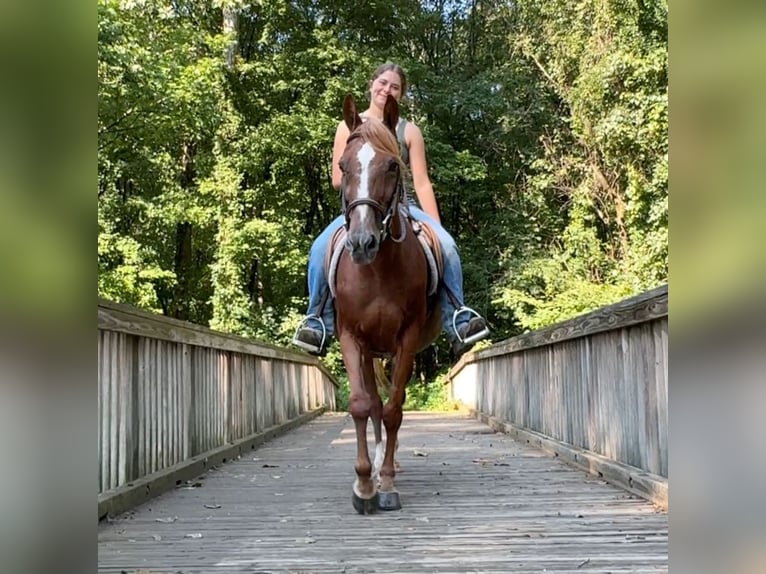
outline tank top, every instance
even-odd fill
[[[403,188],[403,194],[404,202],[408,205],[417,206],[412,191],[413,187],[411,179],[411,174],[409,170],[410,166],[409,149],[406,143],[405,135],[405,131],[407,123],[405,119],[400,117],[397,125],[396,134],[400,149],[400,155],[403,162],[408,169],[407,173],[402,175],[400,182]]]

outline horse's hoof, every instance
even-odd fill
[[[389,511],[398,510],[402,509],[400,501],[399,493],[395,491],[391,492],[379,492],[378,495],[379,500],[378,505],[379,509],[385,511]]]
[[[355,493],[352,494],[352,504],[357,513],[362,515],[375,513],[378,509],[379,505],[379,496],[377,491],[374,496],[368,499],[361,498]]]

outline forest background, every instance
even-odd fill
[[[397,0],[351,3],[338,0],[176,0],[98,0],[98,296],[224,331],[287,346],[307,304],[306,263],[310,242],[339,212],[338,196],[330,184],[331,146],[346,93],[365,101],[370,72],[388,59],[405,67],[409,84],[402,113],[421,127],[425,138],[428,163],[443,222],[459,244],[464,271],[466,302],[490,320],[493,342],[562,320],[667,282],[668,267],[668,151],[667,0]],[[440,379],[454,361],[444,336],[418,358],[409,407],[441,406]],[[336,342],[324,361],[341,380],[345,379]]]

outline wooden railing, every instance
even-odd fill
[[[498,343],[486,349],[465,355],[449,373],[452,396],[472,409],[478,417],[498,429],[511,434],[663,506],[667,506],[668,439],[668,291],[666,285],[637,296],[559,324]]]
[[[221,333],[196,325],[153,314],[125,305],[98,300],[98,385],[99,517],[124,510],[198,475],[208,467],[238,456],[243,451],[274,435],[335,407],[337,382],[318,360],[307,355]]]

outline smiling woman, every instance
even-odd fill
[[[472,347],[474,343],[488,336],[489,330],[485,320],[463,303],[463,283],[461,262],[455,241],[441,225],[438,207],[428,173],[424,140],[420,128],[400,116],[391,130],[396,137],[394,145],[399,149],[390,156],[398,157],[403,167],[408,167],[419,208],[410,197],[406,177],[400,177],[399,182],[408,216],[414,220],[427,223],[438,237],[444,263],[443,278],[438,294],[443,328],[451,342],[454,354],[458,357]],[[324,268],[325,257],[331,237],[344,224],[348,227],[348,215],[339,215],[317,238],[311,248],[308,270],[309,304],[308,313],[297,329],[292,343],[313,354],[322,355],[326,352],[328,337],[335,333],[333,305],[327,303],[329,287]],[[398,104],[408,85],[404,71],[396,63],[386,62],[373,72],[368,85],[370,102],[367,110],[357,115],[361,123],[383,122],[386,103],[390,98]],[[344,183],[344,169],[348,170],[348,159],[344,155],[352,130],[344,119],[337,127],[333,148],[332,179],[334,188],[342,190]],[[367,245],[367,250],[380,246]]]

